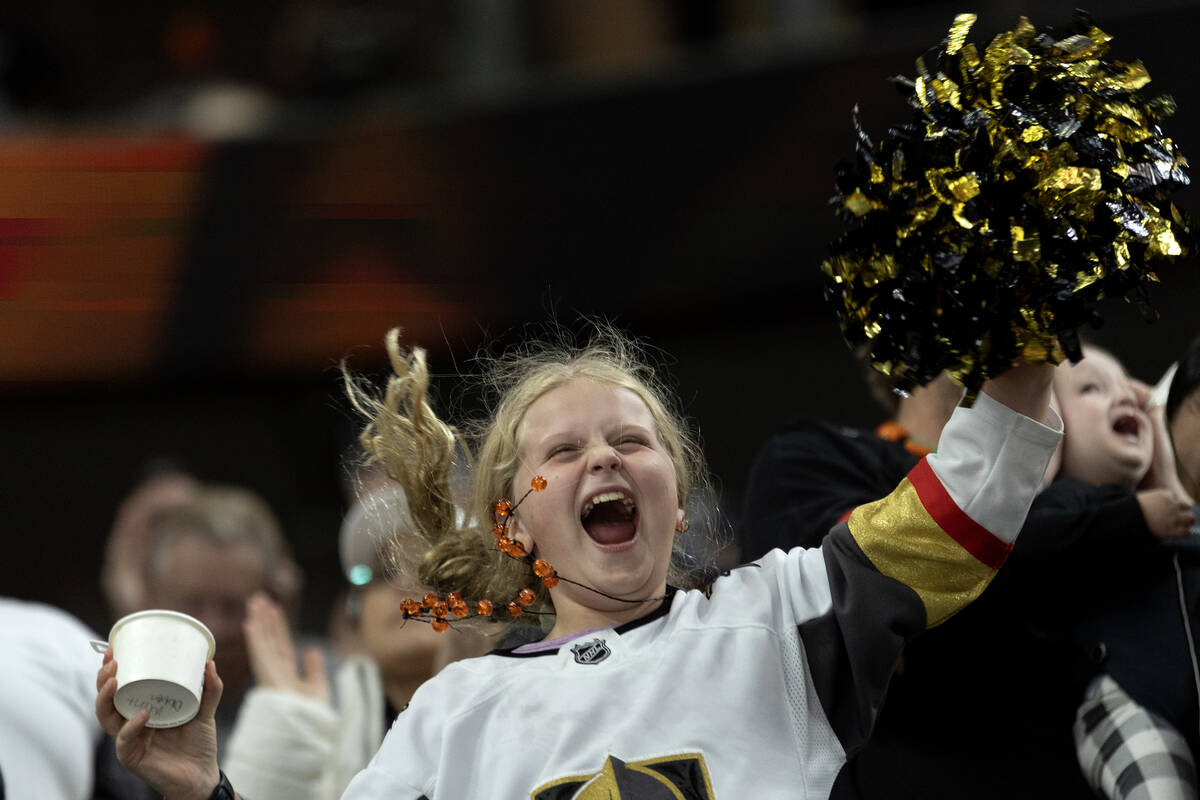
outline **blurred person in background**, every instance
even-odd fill
[[[868,389],[889,417],[872,432],[834,425],[815,419],[796,419],[770,438],[758,453],[750,475],[739,537],[744,562],[760,558],[773,548],[787,544],[817,547],[834,525],[846,518],[855,507],[885,496],[922,456],[935,449],[941,432],[962,396],[962,389],[944,374],[903,398],[892,392],[885,377],[864,365]]]
[[[99,658],[88,643],[97,636],[72,615],[48,605],[0,596],[0,740],[0,798],[51,800],[127,800],[154,796],[149,787],[117,762],[110,737],[103,735],[94,713],[95,671]]]
[[[1184,490],[1194,502],[1200,502],[1200,336],[1192,341],[1182,357],[1165,375],[1155,393],[1163,397],[1158,404],[1162,406],[1171,444],[1175,457],[1176,474]]]
[[[201,485],[196,479],[172,462],[159,461],[148,464],[146,474],[120,503],[106,545],[100,580],[101,588],[114,621],[128,614],[149,608],[146,596],[147,564],[151,542],[150,522],[157,514],[192,499]]]
[[[218,729],[230,729],[239,704],[252,679],[243,630],[247,601],[254,594],[264,592],[289,609],[297,603],[301,574],[292,559],[277,518],[265,501],[248,489],[233,486],[198,485],[187,499],[153,515],[147,523],[149,544],[145,564],[145,607],[180,611],[199,619],[210,629],[216,641],[215,655],[224,681],[226,701],[217,717]]]
[[[245,697],[228,746],[224,769],[241,794],[259,800],[323,800],[337,798],[378,749],[388,728],[419,686],[450,660],[484,653],[488,639],[461,629],[438,634],[426,623],[405,619],[402,591],[388,583],[384,544],[396,529],[412,525],[404,491],[394,483],[371,482],[368,477],[362,484],[362,494],[344,518],[338,539],[342,570],[350,585],[342,612],[341,636],[336,637],[340,661],[331,687],[320,648],[307,647],[298,668],[296,649],[284,615],[278,605],[261,593],[250,599],[245,625],[245,637],[256,684]]]
[[[1054,380],[1065,426],[1063,467],[1055,485],[1062,509],[1089,507],[1111,527],[1119,526],[1131,533],[1113,550],[1094,549],[1096,559],[1046,563],[1046,582],[1058,571],[1061,596],[1050,596],[1058,620],[1082,651],[1091,654],[1097,671],[1078,710],[1074,730],[1081,770],[1099,796],[1119,800],[1147,797],[1182,800],[1197,798],[1196,762],[1200,673],[1196,660],[1195,627],[1200,604],[1200,549],[1188,531],[1196,529],[1189,467],[1200,454],[1200,442],[1186,434],[1200,419],[1200,340],[1178,362],[1163,406],[1160,394],[1126,377],[1121,363],[1104,350],[1088,346],[1078,365],[1059,365]]]

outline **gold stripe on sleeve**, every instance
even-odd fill
[[[848,521],[850,531],[858,545],[878,571],[907,585],[919,595],[925,607],[928,627],[936,626],[977,598],[998,571],[982,563],[947,534],[930,515],[907,477],[887,498],[854,509]]]

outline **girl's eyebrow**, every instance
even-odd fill
[[[565,431],[560,431],[549,434],[533,445],[534,452],[544,453],[548,450],[563,444],[573,444],[579,442],[579,437]]]
[[[617,432],[628,431],[643,433],[649,433],[653,430],[637,423],[620,423],[611,428]]]

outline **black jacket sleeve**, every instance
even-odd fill
[[[827,533],[855,507],[887,496],[919,459],[897,443],[886,441],[870,433],[807,420],[796,422],[769,440],[760,451],[750,473],[739,533],[743,562],[757,559],[773,548],[818,547]]]
[[[1011,556],[1013,563],[1037,559],[1067,557],[1078,559],[1082,552],[1092,552],[1102,558],[1133,548],[1152,546],[1153,540],[1135,492],[1118,486],[1096,486],[1070,478],[1058,480],[1041,492],[1035,500]]]

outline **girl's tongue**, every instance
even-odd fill
[[[636,531],[635,516],[637,510],[628,508],[623,502],[616,501],[597,504],[582,522],[588,536],[599,544],[616,544],[628,541],[634,538]]]

